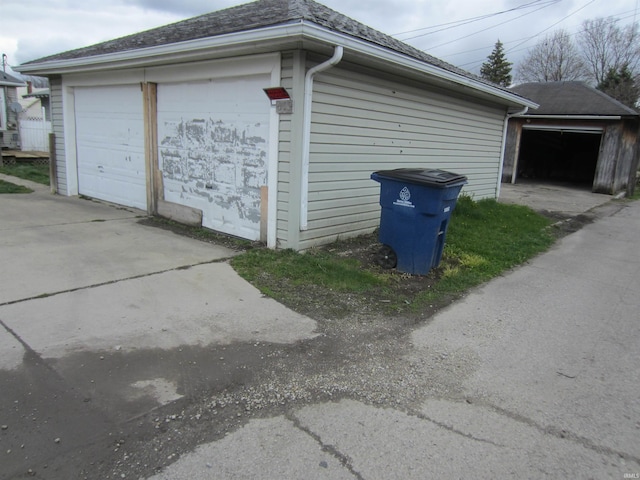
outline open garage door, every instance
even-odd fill
[[[521,179],[532,179],[544,181],[556,181],[592,187],[601,146],[602,134],[602,129],[568,129],[548,128],[528,128],[524,127],[522,133],[517,170],[517,177]]]
[[[144,126],[140,85],[124,85],[126,86],[80,87],[75,89],[75,110],[78,186],[79,193],[90,197],[145,210],[147,209],[145,160],[144,149]]]

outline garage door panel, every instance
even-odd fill
[[[144,148],[144,126],[141,95],[139,85],[102,87],[76,88],[75,95],[76,131],[79,193],[95,198],[146,210],[146,174]]]
[[[253,240],[260,239],[260,217],[261,187],[267,184],[269,121],[270,108],[262,88],[270,82],[267,75],[250,76],[184,84],[162,84],[158,86],[158,131],[160,168],[163,174],[165,200],[203,210],[203,226]]]

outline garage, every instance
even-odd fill
[[[593,192],[613,195],[623,191],[632,196],[635,187],[640,139],[640,114],[595,88],[582,82],[567,81],[563,82],[529,83],[511,87],[512,91],[537,103],[539,107],[509,114],[503,158],[502,182],[517,183],[522,180],[538,182],[560,182],[583,187]]]
[[[499,191],[500,159],[508,115],[537,103],[481,79],[315,2],[277,0],[244,4],[69,52],[63,52],[19,66],[24,72],[50,76],[54,115],[57,191],[68,196],[80,193],[132,205],[122,194],[138,192],[144,198],[142,186],[146,182],[147,213],[265,243],[269,247],[302,250],[375,231],[379,224],[379,185],[369,179],[372,171],[409,166],[450,169],[468,177],[465,193],[476,198],[495,198]],[[108,159],[119,157],[118,142],[126,138],[131,153],[144,143],[144,160],[126,157],[127,168],[111,174],[109,187],[99,184],[107,175]],[[100,93],[102,107],[92,110],[93,93]],[[138,144],[130,136],[136,124],[142,126]],[[128,131],[106,136],[126,124],[134,122]],[[98,156],[100,148],[112,155],[105,159]],[[130,174],[123,187],[112,185]],[[92,123],[75,130],[76,121]],[[82,168],[78,182],[77,156]],[[74,90],[79,92],[76,112]]]
[[[530,128],[523,128],[518,163],[518,177],[522,179],[532,179],[581,185],[591,189],[595,174],[602,137],[602,129],[585,130]]]
[[[266,74],[179,83],[159,84],[157,98],[159,166],[163,178],[164,200],[202,210],[202,226],[251,240],[259,240],[263,189],[267,184],[270,103],[266,102],[263,88],[270,83],[270,76]]]
[[[144,126],[140,85],[123,85],[125,86],[75,87],[74,96],[78,182],[78,192],[86,196],[144,210],[147,210],[146,180],[144,146]]]

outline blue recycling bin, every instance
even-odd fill
[[[378,254],[377,261],[382,267],[393,268],[406,273],[421,275],[427,274],[430,269],[438,266],[442,256],[449,221],[461,189],[467,182],[466,176],[442,170],[401,168],[392,170],[378,171],[371,174],[371,178],[381,184],[380,194],[381,216],[379,234],[379,241],[384,245]]]

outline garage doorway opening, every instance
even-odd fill
[[[572,131],[548,129],[529,129],[525,128],[522,132],[518,162],[517,179],[526,179],[542,182],[561,183],[584,187],[591,189],[593,185],[602,137],[602,131]]]

